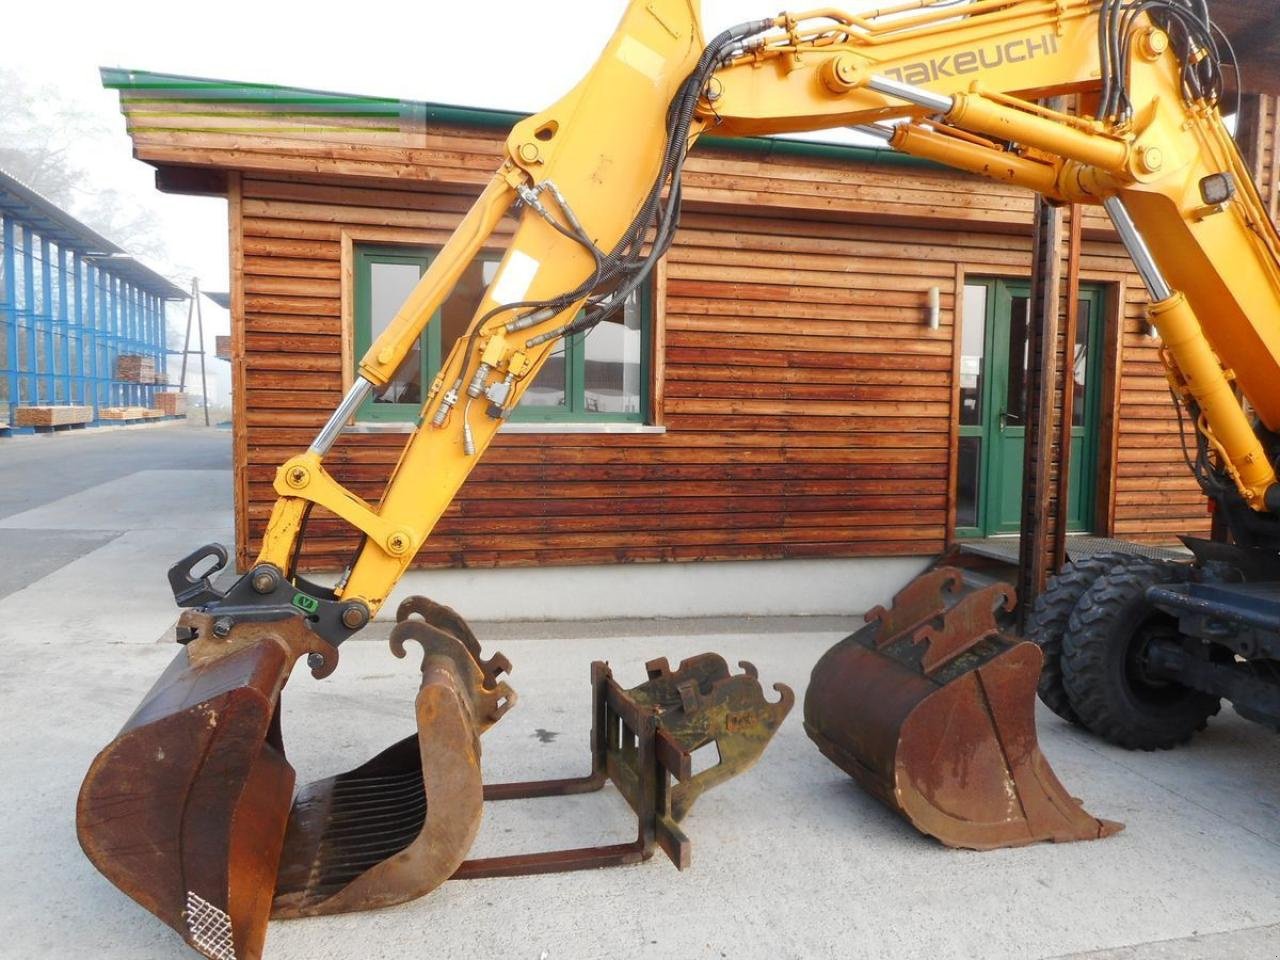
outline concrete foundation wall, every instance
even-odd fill
[[[479,621],[534,620],[587,620],[656,617],[859,615],[877,604],[887,604],[895,592],[925,568],[929,560],[922,558],[857,558],[853,559],[635,564],[605,566],[412,571],[403,578],[391,601],[382,608],[379,619],[392,618],[401,599],[418,593],[455,608],[465,617]]]

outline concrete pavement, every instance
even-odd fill
[[[814,750],[793,713],[756,769],[703,797],[685,825],[693,843],[693,866],[682,875],[660,856],[645,865],[591,873],[450,883],[426,898],[386,911],[272,924],[266,957],[285,960],[511,957],[548,960],[731,958],[931,958],[1145,960],[1280,958],[1280,740],[1226,710],[1192,746],[1167,754],[1132,754],[1100,744],[1041,710],[1041,743],[1063,781],[1095,814],[1127,822],[1126,832],[1105,841],[984,853],[952,851],[918,835],[859,790]],[[176,651],[163,639],[175,618],[163,571],[176,558],[208,540],[230,537],[230,475],[211,445],[192,459],[141,458],[136,450],[86,483],[40,484],[22,499],[23,473],[0,444],[0,487],[10,499],[0,522],[0,557],[23,570],[0,603],[0,805],[1,957],[154,960],[192,956],[173,933],[120,894],[83,859],[74,837],[74,799],[83,773]],[[586,769],[589,720],[588,663],[607,658],[622,681],[642,679],[645,659],[714,650],[756,663],[765,682],[789,682],[801,698],[811,664],[847,627],[836,618],[786,620],[477,625],[481,639],[509,655],[520,704],[484,738],[486,778],[493,781],[571,775]],[[349,768],[410,731],[418,664],[391,656],[379,623],[343,649],[338,673],[319,683],[300,671],[285,696],[285,741],[301,782]],[[630,839],[626,805],[609,790],[593,796],[490,805],[473,853],[477,856]],[[92,438],[51,438],[59,471],[80,476],[77,446]],[[62,565],[38,558],[42,535],[79,537]]]

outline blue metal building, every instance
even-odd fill
[[[0,432],[12,429],[14,410],[21,406],[91,406],[93,423],[98,423],[102,407],[153,406],[155,393],[166,388],[161,384],[144,384],[117,380],[117,358],[125,354],[152,358],[163,381],[167,355],[166,302],[187,299],[187,293],[12,177],[0,172]]]

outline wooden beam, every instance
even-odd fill
[[[1058,342],[1062,281],[1061,259],[1063,238],[1062,210],[1037,197],[1031,293],[1028,305],[1027,338],[1028,342],[1026,420],[1018,578],[1018,618],[1023,628],[1035,599],[1043,589],[1047,578],[1053,520],[1050,516],[1051,480],[1055,434],[1054,421],[1054,399],[1059,373],[1056,347]]]
[[[1070,231],[1067,243],[1067,270],[1065,282],[1066,322],[1063,333],[1064,367],[1062,371],[1062,395],[1056,440],[1058,451],[1058,475],[1056,487],[1057,516],[1055,520],[1050,564],[1053,571],[1061,570],[1066,561],[1066,547],[1070,494],[1072,431],[1075,397],[1075,347],[1079,326],[1080,270],[1082,235],[1082,210],[1077,204],[1070,207]],[[1091,378],[1098,374],[1090,368],[1087,375]]]
[[[236,542],[236,562],[238,570],[246,570],[250,564],[249,547],[248,415],[245,360],[246,352],[243,237],[243,212],[241,178],[240,173],[230,173],[228,181],[228,222],[229,262],[231,274],[231,356],[233,407],[232,427],[234,484],[234,507]]]
[[[226,170],[177,166],[158,166],[155,173],[156,188],[163,193],[183,195],[226,197],[228,192],[228,174]]]

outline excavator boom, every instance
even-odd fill
[[[697,0],[632,0],[592,72],[556,105],[514,125],[501,166],[395,317],[362,358],[345,398],[311,445],[276,472],[277,501],[254,566],[226,589],[211,582],[227,553],[210,545],[177,564],[169,576],[183,614],[176,661],[86,777],[77,818],[83,847],[110,878],[209,957],[258,957],[268,914],[295,916],[385,905],[423,894],[448,878],[631,862],[661,846],[680,866],[688,862],[687,840],[677,827],[698,792],[753,764],[792,705],[790,690],[767,702],[752,668],[733,676],[718,656],[650,666],[650,681],[627,691],[600,665],[593,669],[593,765],[586,778],[486,788],[480,775],[480,736],[514,704],[504,657],[488,658],[458,614],[418,597],[400,610],[392,648],[401,656],[410,637],[424,648],[417,734],[356,769],[292,793],[294,775],[279,739],[280,692],[298,658],[323,677],[336,668],[341,645],[375,617],[527,387],[563,339],[608,321],[647,279],[677,230],[686,157],[700,135],[745,136],[856,126],[899,150],[1068,202],[1104,206],[1150,290],[1172,388],[1196,426],[1206,488],[1236,512],[1242,532],[1273,524],[1280,500],[1271,430],[1280,430],[1280,243],[1220,116],[1221,60],[1201,0],[905,0],[861,15],[827,8],[753,20],[704,40]],[[1055,779],[1036,743],[1031,704],[1039,652],[1004,633],[997,615],[1017,598],[954,591],[956,574],[937,570],[819,662],[805,706],[806,729],[824,752],[921,829],[953,844],[979,847],[1106,836],[1118,827],[1086,814]],[[447,354],[397,466],[376,504],[350,493],[326,470],[325,459],[362,402],[389,384],[452,288],[502,224],[512,229],[506,252],[469,328]],[[612,781],[638,814],[638,844],[490,863],[464,860],[486,800],[594,790]],[[362,535],[360,551],[332,588],[320,588],[297,574],[308,515],[317,507],[342,519]],[[692,774],[691,752],[714,740],[722,758],[715,771]],[[1076,103],[1070,114],[1040,103],[1063,95]],[[1256,431],[1245,402],[1267,429]]]

